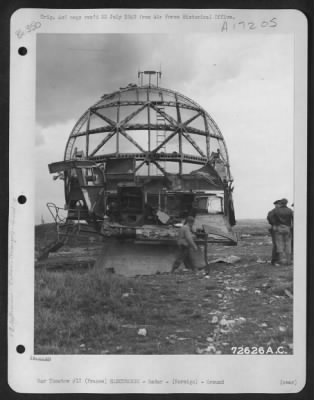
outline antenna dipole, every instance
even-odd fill
[[[150,70],[147,70],[143,71],[138,71],[138,80],[140,77],[141,85],[142,87],[143,85],[144,76],[148,75],[148,86],[151,87],[152,80],[152,76],[155,76],[156,78],[156,86],[159,87],[159,81],[161,78],[162,73],[160,69],[160,71]]]

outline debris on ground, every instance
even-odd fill
[[[289,298],[293,299],[293,296],[291,292],[287,289],[285,289],[284,292]]]
[[[146,336],[147,334],[147,330],[144,328],[140,328],[142,329],[139,329],[137,333],[138,333],[139,336]]]
[[[106,273],[101,267],[83,268],[81,263],[90,264],[96,260],[102,249],[100,242],[90,243],[88,250],[81,243],[65,246],[62,252],[49,255],[48,259],[36,263],[35,275],[35,354],[153,354],[232,354],[232,347],[247,346],[271,346],[273,350],[282,345],[286,354],[293,354],[293,267],[283,265],[275,268],[267,262],[259,263],[255,260],[266,260],[270,258],[272,247],[265,239],[268,224],[248,222],[238,228],[242,238],[236,247],[209,244],[208,255],[216,262],[210,262],[208,275],[188,271],[177,274],[162,273],[149,275],[125,276],[118,273]],[[220,258],[225,261],[216,263]]]
[[[240,323],[241,323],[241,324],[246,322],[246,318],[242,317],[240,317],[235,320]]]
[[[216,350],[215,346],[211,345],[204,348],[196,348],[196,354],[216,354]]]
[[[233,264],[237,263],[237,262],[241,261],[241,258],[237,256],[233,255],[230,255],[230,256],[223,258],[219,258],[209,261],[208,264],[222,263]]]

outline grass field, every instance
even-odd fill
[[[79,268],[50,269],[46,266],[58,263],[58,254],[47,261],[47,265],[42,264],[36,268],[35,292],[35,354],[233,354],[235,348],[248,347],[276,352],[279,348],[290,355],[293,351],[292,323],[293,289],[293,268],[288,266],[275,267],[268,263],[271,251],[271,244],[265,221],[244,220],[238,224],[237,231],[244,236],[236,247],[211,245],[209,260],[230,255],[241,257],[236,264],[218,263],[211,264],[210,276],[206,278],[201,270],[196,274],[186,271],[170,274],[143,275],[130,278],[107,272],[100,268]],[[81,250],[90,258],[93,253],[93,245],[87,249],[81,246]],[[77,254],[78,249],[74,246],[69,249],[70,254]]]

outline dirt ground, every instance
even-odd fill
[[[241,220],[236,227],[240,239],[237,246],[210,245],[208,256],[211,269],[208,276],[201,270],[195,273],[181,269],[174,274],[165,273],[127,277],[93,268],[102,246],[101,242],[74,243],[49,256],[47,260],[36,263],[35,296],[35,354],[269,354],[293,354],[293,266],[274,266],[270,264],[271,242],[266,221]],[[37,244],[52,235],[50,231],[43,234],[44,227],[39,226],[37,232]],[[216,260],[220,258],[228,259],[223,262]]]

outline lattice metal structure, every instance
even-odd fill
[[[133,157],[136,163],[135,171],[136,175],[155,175],[157,170],[164,175],[168,173],[181,175],[189,173],[198,166],[210,163],[218,172],[222,180],[228,182],[232,180],[230,172],[228,152],[224,138],[219,128],[209,113],[193,100],[175,91],[152,85],[140,85],[131,84],[126,87],[105,95],[82,115],[72,130],[65,149],[64,160],[82,159],[103,163],[110,159],[120,159]],[[219,169],[216,168],[216,162],[219,158]],[[160,132],[164,135],[161,141]]]
[[[132,84],[103,96],[81,116],[70,134],[65,149],[64,160],[49,164],[49,171],[64,180],[66,220],[63,226],[68,237],[68,230],[87,221],[88,228],[107,237],[114,237],[150,242],[175,242],[176,225],[183,223],[188,215],[195,216],[195,228],[206,249],[208,241],[232,244],[237,244],[231,227],[236,224],[233,203],[233,186],[226,143],[219,128],[208,112],[193,100],[175,91],[157,86],[161,72],[144,71],[139,73],[140,85]],[[143,85],[144,74],[149,75],[149,85]],[[57,224],[59,207],[54,207]],[[156,74],[157,85],[152,85],[152,78]],[[60,239],[54,246],[58,246],[65,241]],[[48,204],[50,212],[52,207]]]

